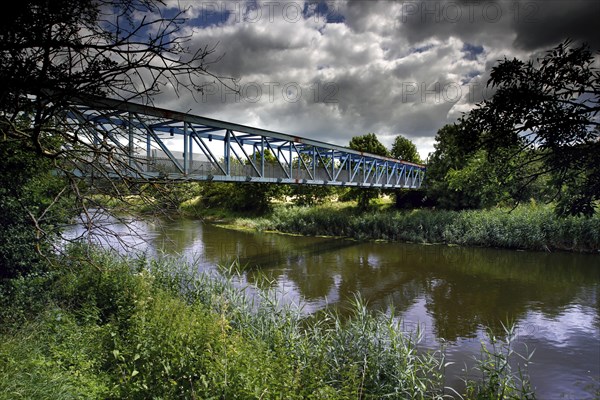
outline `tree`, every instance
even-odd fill
[[[501,156],[490,157],[487,151],[481,148],[477,137],[474,137],[473,132],[460,124],[445,125],[436,136],[435,151],[431,154],[427,168],[426,181],[427,196],[441,208],[458,209],[480,208],[494,206],[500,203],[513,204],[531,199],[544,200],[548,197],[541,178],[537,184],[531,184],[524,188],[521,184],[524,176],[529,176],[539,172],[539,165],[535,163],[526,163],[529,154],[524,153],[505,161]],[[510,147],[496,150],[496,154],[501,155],[511,154],[516,150]]]
[[[423,163],[418,153],[416,145],[410,140],[399,134],[395,139],[392,146],[391,152],[391,156],[398,159],[409,162],[418,163]]]
[[[391,151],[391,156],[401,160],[420,164],[422,161],[418,153],[416,145],[410,140],[399,134],[394,140]],[[395,197],[395,204],[397,208],[413,208],[425,204],[425,193],[423,189],[415,190],[394,190],[393,194]]]
[[[488,85],[496,89],[495,94],[464,117],[462,125],[468,134],[477,136],[478,147],[486,151],[491,161],[511,167],[512,172],[522,170],[533,163],[541,167],[519,177],[521,187],[526,187],[542,177],[550,176],[558,203],[557,210],[560,214],[594,214],[595,203],[600,197],[600,164],[597,159],[600,152],[600,122],[597,115],[600,110],[600,73],[594,56],[587,45],[574,46],[572,42],[565,41],[535,61],[524,62],[517,59],[505,59],[492,69]],[[512,173],[505,176],[516,176]]]
[[[294,204],[301,206],[310,206],[322,203],[335,192],[333,187],[325,185],[309,185],[301,184],[292,186],[290,193],[293,198]]]
[[[266,213],[271,207],[271,200],[282,198],[287,192],[287,187],[284,185],[279,185],[263,183],[249,183],[235,182],[231,183],[213,182],[200,183],[200,192],[201,204],[206,208],[215,208],[224,209],[235,212],[252,212],[258,214]],[[257,151],[251,156],[255,165],[260,166],[264,156],[265,167],[275,167],[279,168],[277,159],[268,148],[263,152]],[[231,157],[230,162],[231,168],[234,169],[242,166],[237,159]],[[250,164],[250,160],[245,160],[245,164]]]
[[[358,136],[354,136],[350,141],[348,146],[352,149],[362,151],[377,155],[388,157],[390,156],[388,149],[378,140],[377,136],[373,133],[367,133],[369,134]]]
[[[277,158],[272,153],[269,149],[265,149],[264,152],[257,151],[253,153],[253,157],[256,161],[257,165],[260,165],[261,161],[264,155],[264,160],[266,164],[276,164],[277,162]],[[246,163],[249,164],[249,160],[247,160]]]
[[[2,26],[0,34],[0,144],[4,150],[11,149],[24,157],[40,157],[50,162],[55,173],[64,177],[63,182],[69,185],[58,192],[72,197],[77,207],[84,210],[87,205],[99,206],[89,194],[99,191],[108,192],[114,196],[121,196],[140,185],[127,179],[127,174],[122,174],[122,185],[105,180],[97,187],[98,181],[85,181],[72,173],[74,163],[84,164],[101,176],[105,174],[105,169],[89,159],[100,156],[115,164],[114,171],[121,171],[129,166],[110,156],[115,147],[108,141],[100,140],[98,144],[86,142],[75,131],[62,129],[58,123],[73,97],[102,96],[151,104],[153,96],[168,86],[178,94],[183,90],[201,91],[208,80],[221,79],[208,72],[208,66],[219,59],[212,56],[214,47],[206,47],[195,50],[188,47],[191,37],[184,32],[185,16],[184,11],[172,12],[162,0],[24,0],[13,4],[10,11],[0,15]],[[28,227],[41,235],[40,214],[28,213],[31,222]],[[48,206],[54,207],[61,202],[57,199]]]
[[[390,156],[389,152],[385,146],[380,142],[374,133],[367,133],[369,134],[354,137],[350,140],[349,147],[352,149],[377,155],[388,157]],[[352,189],[348,194],[348,198],[357,198],[359,209],[364,210],[368,208],[371,199],[378,197],[380,192],[378,189]]]
[[[450,171],[457,171],[462,169],[476,150],[476,143],[468,138],[458,124],[449,124],[441,128],[436,134],[434,147],[435,151],[430,155],[426,175],[426,185],[427,195],[433,199],[439,207],[452,209],[471,208],[479,207],[480,203],[469,191],[450,187],[450,182],[447,176]]]
[[[166,4],[160,0],[25,0],[15,4],[10,13],[4,13],[1,20],[4,28],[0,33],[0,75],[3,80],[3,89],[0,101],[3,110],[35,109],[35,134],[40,134],[41,123],[51,120],[53,114],[69,97],[82,94],[107,96],[129,100],[135,99],[149,101],[151,96],[160,92],[166,84],[177,90],[202,90],[209,74],[207,67],[212,61],[208,59],[215,49],[207,47],[194,51],[186,46],[191,37],[183,33],[185,11],[180,11],[169,17],[164,16]],[[38,110],[43,103],[55,105],[48,110]],[[36,98],[33,103],[25,100],[28,95]]]
[[[289,195],[292,196],[292,200],[295,205],[304,206],[310,206],[324,202],[329,197],[336,193],[336,188],[326,185],[297,184],[289,186]],[[301,154],[297,157],[293,157],[292,165],[300,165],[307,166],[312,169],[314,161],[314,166],[317,170],[326,168],[323,162],[320,158],[313,159],[313,157],[307,154]]]

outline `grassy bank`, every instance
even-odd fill
[[[420,209],[422,210],[402,211],[391,209],[360,213],[353,207],[330,205],[311,207],[277,207],[271,215],[262,218],[250,219],[237,218],[233,223],[242,226],[260,230],[269,230],[306,235],[322,235],[347,237],[362,240],[381,240],[453,244],[468,246],[481,246],[514,249],[523,249],[547,251],[559,250],[589,252],[600,252],[600,216],[597,212],[593,218],[573,217],[557,218],[550,207],[531,204],[518,207],[514,210],[504,209],[453,211]]]
[[[201,398],[206,399],[328,399],[437,398],[454,392],[444,386],[443,369],[444,361],[442,352],[419,352],[416,339],[402,333],[394,316],[369,313],[360,299],[356,299],[351,319],[342,321],[333,313],[326,313],[318,318],[303,318],[299,310],[281,305],[274,294],[258,291],[258,297],[250,296],[233,284],[239,276],[234,267],[219,275],[193,274],[187,265],[167,261],[121,260],[105,253],[96,253],[90,261],[82,261],[73,253],[60,261],[60,269],[45,275],[16,279],[0,285],[0,398],[73,399],[149,399]],[[468,382],[465,398],[533,398],[516,374],[507,364],[510,342],[485,355],[479,364],[481,380]]]

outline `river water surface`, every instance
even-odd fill
[[[479,355],[482,340],[486,341],[486,332],[503,335],[502,321],[513,320],[517,322],[517,352],[534,352],[528,371],[538,399],[600,399],[600,255],[532,252],[379,242],[358,242],[349,240],[234,231],[193,220],[180,219],[160,223],[131,222],[127,225],[113,223],[111,229],[120,232],[120,238],[141,251],[152,253],[161,252],[186,258],[203,270],[213,269],[217,264],[239,259],[242,264],[257,266],[272,279],[272,283],[286,301],[302,305],[304,312],[311,313],[329,306],[342,307],[359,292],[371,309],[387,312],[392,309],[400,316],[407,331],[421,330],[423,347],[436,349],[445,344],[447,360],[456,363],[447,369],[448,385],[459,386],[466,366],[471,366],[473,357]],[[115,245],[115,240],[101,234],[100,240]],[[245,278],[252,283],[253,275],[250,271]]]

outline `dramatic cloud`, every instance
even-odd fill
[[[177,97],[170,93],[156,99],[159,106],[258,127],[347,145],[352,136],[374,132],[384,144],[390,145],[396,135],[401,134],[413,140],[424,158],[432,151],[435,132],[445,124],[453,122],[487,95],[485,86],[491,67],[504,57],[533,58],[567,38],[588,43],[595,49],[600,49],[600,35],[596,34],[594,24],[600,19],[600,2],[593,0],[527,1],[276,1],[202,1],[168,1],[168,7],[186,9],[190,19],[185,33],[191,35],[191,49],[217,46],[215,54],[223,57],[210,68],[216,76],[236,78],[238,93],[217,80],[209,80],[203,95],[183,92]]]

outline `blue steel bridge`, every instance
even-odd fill
[[[425,166],[366,153],[333,144],[286,134],[134,103],[102,98],[73,99],[60,123],[70,133],[85,143],[85,162],[76,165],[76,172],[84,176],[99,175],[115,179],[236,182],[248,182],[343,186],[364,188],[417,189],[421,186],[425,175]],[[274,157],[261,157],[269,151]]]

